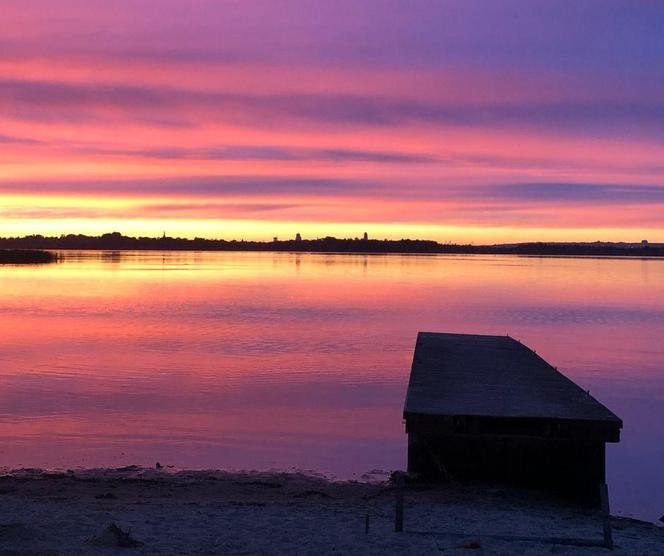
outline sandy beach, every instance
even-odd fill
[[[405,532],[394,533],[394,489],[383,472],[365,476],[366,482],[338,482],[300,473],[281,473],[151,470],[131,466],[122,469],[80,470],[57,473],[31,469],[8,471],[0,477],[0,555],[155,554],[173,555],[180,554],[401,554],[608,554],[606,547],[559,544],[560,538],[581,544],[602,541],[602,522],[598,512],[574,508],[532,493],[496,488],[449,486],[435,488],[411,485],[405,491]],[[664,553],[664,528],[646,522],[613,517],[614,554],[660,555]],[[120,537],[108,528],[113,524],[129,535]]]

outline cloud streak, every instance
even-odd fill
[[[2,184],[0,191],[7,193],[49,196],[53,195],[127,197],[143,198],[148,196],[179,197],[185,194],[189,197],[236,197],[295,196],[303,198],[334,198],[338,196],[361,197],[371,198],[379,194],[392,199],[402,199],[402,184],[398,182],[352,179],[292,178],[280,178],[260,176],[192,176],[165,179],[133,180],[104,180],[27,182],[9,182]],[[414,200],[461,201],[467,200],[471,201],[548,204],[555,207],[562,202],[580,205],[664,203],[664,183],[660,185],[532,182],[534,183],[512,183],[438,187],[436,183],[423,183],[411,186],[409,198]],[[248,204],[243,206],[286,208],[293,204],[270,203],[268,204]],[[186,207],[194,205],[185,203],[177,205],[167,205]]]
[[[0,105],[15,118],[32,120],[46,117],[50,120],[69,120],[75,112],[79,119],[102,120],[110,118],[161,115],[166,111],[182,111],[191,118],[209,117],[219,121],[250,123],[255,126],[282,124],[291,120],[323,125],[393,127],[416,123],[473,127],[496,126],[525,126],[586,131],[624,132],[625,125],[631,130],[661,135],[664,128],[664,102],[659,100],[633,101],[598,97],[590,101],[565,100],[545,102],[535,99],[530,101],[467,103],[456,101],[434,101],[349,94],[243,94],[224,91],[212,92],[150,86],[110,85],[0,79]],[[100,112],[101,109],[121,112]]]
[[[87,154],[131,157],[152,158],[164,160],[193,160],[202,159],[206,160],[251,161],[280,161],[284,162],[321,161],[342,163],[361,162],[366,162],[392,164],[424,164],[433,163],[438,160],[435,156],[423,154],[419,155],[404,153],[341,148],[333,149],[320,149],[258,145],[229,145],[203,148],[169,147],[159,148],[118,149],[94,147],[70,147],[70,150]]]

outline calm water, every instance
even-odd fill
[[[180,467],[314,469],[342,477],[359,476],[369,470],[403,468],[407,448],[401,413],[415,336],[418,330],[510,334],[537,350],[624,419],[623,440],[608,448],[608,470],[613,506],[618,511],[652,519],[664,513],[664,261],[642,260],[468,256],[385,256],[248,253],[112,253],[68,253],[65,263],[41,267],[0,267],[0,466],[66,467],[170,464]]]

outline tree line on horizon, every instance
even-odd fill
[[[65,250],[190,250],[213,251],[282,251],[315,252],[405,253],[492,254],[606,256],[664,256],[664,247],[660,245],[636,244],[582,243],[557,243],[535,242],[506,245],[478,245],[442,243],[431,240],[410,239],[382,240],[363,238],[336,238],[331,236],[315,239],[255,241],[196,238],[148,237],[129,237],[113,231],[96,237],[82,234],[70,234],[55,236],[32,235],[21,237],[0,238],[0,249]]]

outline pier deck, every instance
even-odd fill
[[[420,332],[417,340],[404,411],[409,443],[409,471],[427,478],[464,478],[493,479],[555,487],[559,490],[583,491],[594,501],[598,483],[605,481],[605,442],[619,442],[622,421],[607,408],[525,345],[508,336],[494,336]]]

